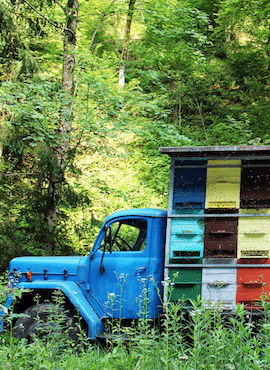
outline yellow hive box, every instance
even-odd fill
[[[241,160],[209,160],[208,163],[207,173],[206,190],[206,199],[205,208],[207,209],[211,208],[216,209],[238,209],[240,204],[240,192],[241,170]]]
[[[270,253],[270,209],[262,209],[258,210],[252,209],[246,210],[240,209],[239,212],[241,214],[254,214],[255,217],[239,217],[238,226],[238,237],[237,258],[269,258]],[[269,215],[260,217],[259,214]]]

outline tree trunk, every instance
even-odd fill
[[[78,10],[79,4],[78,0],[68,0],[66,10],[66,25],[64,37],[64,51],[62,77],[62,87],[67,93],[66,98],[61,110],[61,117],[58,128],[59,140],[59,144],[54,150],[54,168],[50,180],[48,192],[48,205],[47,209],[46,222],[48,226],[48,232],[45,239],[45,254],[49,255],[53,254],[55,245],[55,230],[57,225],[62,185],[65,179],[65,172],[68,161],[68,156],[70,145],[70,137],[73,117],[71,111],[74,89],[74,81],[73,77],[75,64],[76,33],[78,18]]]
[[[127,16],[125,30],[123,47],[121,55],[121,62],[119,70],[119,86],[123,88],[124,88],[125,82],[125,64],[127,57],[128,48],[130,40],[130,35],[131,25],[135,8],[135,6],[136,0],[129,0],[129,3]]]

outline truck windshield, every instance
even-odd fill
[[[124,219],[126,220],[117,221],[111,224],[110,226],[112,234],[112,241],[111,246],[106,247],[106,250],[117,251],[139,251],[145,249],[146,245],[147,223],[145,220],[139,219],[130,219],[132,220]]]

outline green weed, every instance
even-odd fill
[[[148,316],[148,297],[145,282],[141,280],[142,294],[138,299],[141,316],[137,323],[133,322],[130,326],[120,326],[120,322],[115,322],[116,326],[110,328],[117,339],[102,347],[98,342],[90,342],[82,332],[78,320],[78,339],[84,343],[80,345],[71,341],[67,321],[63,321],[63,298],[59,292],[55,292],[54,305],[54,310],[49,312],[49,318],[53,323],[51,332],[43,332],[44,318],[39,317],[35,333],[30,344],[24,339],[20,341],[12,337],[12,328],[0,336],[0,369],[16,370],[29,368],[35,370],[60,370],[65,369],[88,370],[100,368],[108,370],[122,369],[127,370],[143,369],[164,370],[256,370],[269,368],[270,354],[269,338],[270,334],[270,304],[266,301],[262,303],[263,308],[261,317],[255,321],[251,319],[249,314],[242,305],[238,305],[234,315],[227,317],[223,316],[219,304],[205,307],[199,298],[191,303],[192,305],[188,312],[184,309],[185,305],[184,300],[173,303],[168,301],[164,309],[164,317],[159,326],[155,326]],[[109,304],[115,306],[115,300],[121,303],[121,297],[113,297],[109,295]],[[168,294],[173,288],[173,283],[167,279],[164,283],[169,284]],[[123,290],[125,284],[124,277],[120,277]],[[38,296],[36,304],[44,304],[39,302]],[[10,321],[13,314],[9,313]]]

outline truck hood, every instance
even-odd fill
[[[25,282],[29,281],[26,274],[30,271],[32,276],[30,280],[32,281],[39,280],[70,280],[75,281],[78,273],[79,266],[82,264],[86,257],[78,256],[65,256],[63,257],[21,257],[15,258],[10,261],[9,270],[10,275],[11,279],[17,282]]]

